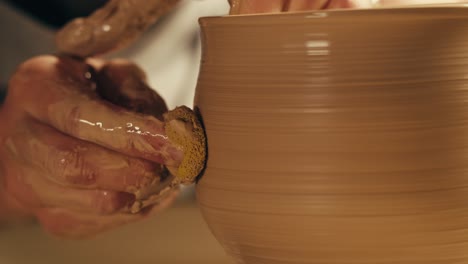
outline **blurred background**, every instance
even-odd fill
[[[213,237],[203,221],[195,202],[193,186],[185,188],[174,207],[158,216],[100,236],[95,239],[83,241],[62,241],[48,236],[34,223],[27,223],[17,226],[0,226],[0,264],[8,264],[45,263],[49,264],[62,263],[162,263],[169,264],[173,263],[218,264],[229,263],[225,254]],[[200,46],[198,18],[205,16],[214,16],[227,14],[229,8],[226,0],[182,0],[178,8],[156,24],[134,45],[112,56],[130,59],[137,63],[147,72],[150,84],[165,98],[170,108],[180,105],[192,105],[200,58]],[[0,67],[0,90],[5,90],[8,79],[19,63],[35,55],[54,53],[53,33],[68,21],[76,17],[85,16],[104,4],[107,0],[0,0]]]

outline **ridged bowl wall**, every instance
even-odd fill
[[[203,119],[208,139],[208,160],[205,173],[197,185],[197,196],[203,215],[214,235],[238,264],[468,264],[468,8],[438,7],[339,11],[205,18],[201,20],[203,35],[203,56],[195,103]]]

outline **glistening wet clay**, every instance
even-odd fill
[[[240,264],[349,264],[353,263],[432,264],[468,263],[468,139],[468,88],[466,55],[468,51],[468,8],[415,8],[411,9],[338,11],[214,18],[202,19],[203,41],[203,56],[195,102],[202,115],[207,136],[209,157],[204,175],[197,185],[197,197],[204,217],[213,233],[228,253]]]
[[[141,73],[136,66],[128,62],[116,61],[108,61],[104,67],[91,66],[82,61],[66,57],[42,56],[30,60],[19,67],[18,73],[13,76],[10,83],[13,91],[18,95],[7,101],[6,108],[14,104],[9,101],[21,99],[23,109],[11,118],[21,118],[25,115],[39,122],[25,122],[29,127],[4,128],[18,131],[5,138],[6,147],[11,152],[6,155],[19,160],[12,164],[27,164],[36,169],[25,174],[28,179],[38,174],[44,174],[55,182],[60,183],[58,188],[68,187],[82,189],[84,186],[91,189],[110,190],[134,195],[135,204],[130,206],[132,213],[162,197],[167,188],[177,187],[181,183],[192,183],[203,165],[199,165],[198,172],[192,168],[197,157],[188,155],[194,151],[189,146],[196,138],[191,136],[197,127],[196,120],[190,120],[191,111],[185,108],[169,111],[170,119],[164,121],[163,113],[167,112],[165,105],[161,98],[148,88]],[[87,202],[87,196],[80,197],[76,195],[72,198],[81,202]],[[170,138],[183,133],[183,141],[171,140]],[[199,163],[204,165],[204,155],[200,155]],[[30,91],[22,90],[32,85],[36,88]],[[43,183],[38,189],[47,194]],[[16,177],[9,177],[27,184],[29,183]],[[48,201],[56,201],[48,196],[43,196]],[[65,196],[56,202],[67,201]],[[40,203],[42,199],[30,199]],[[181,123],[186,130],[181,131]],[[174,131],[166,132],[170,127]],[[59,190],[52,194],[63,192]],[[202,144],[198,141],[193,144]]]
[[[147,0],[143,1],[127,0],[111,0],[105,6],[86,18],[77,18],[69,23],[57,33],[56,42],[59,51],[68,54],[81,57],[88,57],[105,53],[117,49],[121,48],[129,44],[134,40],[151,25],[161,17],[175,7],[179,0]]]
[[[133,213],[159,199],[166,191],[179,185],[193,183],[202,170],[205,163],[206,149],[206,142],[203,130],[199,121],[191,109],[184,107],[179,107],[169,112],[162,98],[149,88],[145,81],[145,75],[138,67],[124,64],[120,65],[114,63],[114,67],[101,69],[97,79],[97,92],[102,99],[131,111],[143,114],[144,123],[152,124],[152,129],[143,131],[138,123],[116,124],[114,120],[105,117],[110,109],[103,109],[99,112],[94,114],[93,119],[97,121],[83,119],[79,126],[88,126],[88,129],[81,129],[90,138],[104,131],[111,132],[117,143],[125,147],[132,133],[139,135],[132,144],[132,148],[137,148],[139,152],[147,153],[148,159],[157,162],[164,163],[169,175],[166,179],[153,178],[149,187],[140,190],[137,186],[131,186],[136,197],[135,203],[130,207]],[[56,40],[58,50],[64,54],[84,58],[102,54],[118,49],[130,44],[134,40],[148,27],[176,6],[179,0],[156,0],[146,1],[121,0],[111,1],[88,17],[75,19],[69,23],[57,33]],[[73,102],[59,102],[54,108],[72,109]],[[82,105],[75,105],[76,111],[85,112],[87,108]],[[54,116],[57,111],[50,111]]]

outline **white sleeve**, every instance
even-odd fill
[[[178,9],[158,25],[146,32],[144,36],[135,43],[128,49],[113,56],[118,57],[124,57],[133,60],[147,72],[150,84],[166,101],[170,109],[179,105],[192,106],[196,82],[198,76],[200,57],[200,44],[198,18],[205,16],[214,16],[227,14],[229,10],[228,0],[184,0]]]

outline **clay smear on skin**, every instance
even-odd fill
[[[86,57],[95,55],[110,51],[115,48],[119,48],[129,43],[153,23],[176,6],[179,1],[175,0],[127,1],[113,0],[89,17],[76,19],[64,27],[57,35],[57,46],[61,52],[77,56]],[[203,131],[194,131],[194,135],[186,134],[179,126],[191,125],[191,129],[202,130],[195,115],[184,109],[184,111],[175,111],[168,115],[171,121],[159,135],[164,135],[167,131],[181,148],[185,149],[189,156],[184,158],[184,164],[168,164],[170,170],[176,174],[182,174],[181,182],[192,182],[204,165],[205,154],[204,147],[205,142]],[[145,142],[138,142],[136,147],[145,149],[148,153],[156,152],[152,145]],[[83,120],[83,124],[87,124],[91,126],[96,126],[97,122]],[[114,133],[123,126],[111,126]],[[89,128],[82,131],[94,133]],[[181,117],[175,116],[175,113],[181,113]],[[148,133],[145,131],[136,131],[136,133]],[[162,150],[157,151],[164,154]],[[112,122],[110,119],[105,122]]]
[[[56,41],[58,49],[65,54],[71,54],[82,57],[89,57],[94,55],[106,53],[115,49],[121,48],[129,44],[133,41],[145,30],[162,16],[175,7],[179,0],[147,0],[143,1],[125,0],[111,0],[106,6],[98,10],[85,19],[81,18],[76,19],[69,23],[57,33]]]

